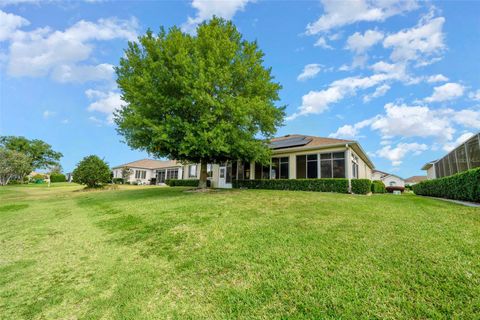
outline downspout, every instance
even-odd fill
[[[348,143],[345,145],[347,154],[346,159],[345,170],[347,174],[348,182],[348,192],[351,193],[352,193],[351,183],[351,179],[350,168],[351,161],[350,156],[349,145]]]

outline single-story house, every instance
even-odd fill
[[[470,169],[480,167],[480,133],[477,133],[466,141],[462,143],[440,159],[428,162],[421,169],[427,171],[427,179],[431,180],[432,179],[447,177]]]
[[[391,186],[397,186],[404,187],[405,185],[405,180],[402,178],[396,175],[377,170],[373,170],[372,176],[372,180],[378,180],[383,182],[384,183],[386,187]]]
[[[405,180],[405,184],[408,185],[412,186],[425,180],[427,180],[427,176],[413,176],[406,179]]]
[[[269,146],[272,151],[271,163],[267,167],[255,162],[235,161],[229,161],[222,163],[207,165],[208,175],[212,186],[220,188],[231,188],[233,180],[254,179],[288,179],[311,178],[343,178],[354,179],[361,178],[372,179],[373,164],[358,142],[351,140],[347,140],[294,134],[272,139]],[[166,179],[198,179],[200,174],[200,164],[182,164],[174,160],[165,161],[145,159],[113,167],[113,178],[122,178],[122,169],[128,167],[132,171],[127,181],[145,184],[153,183],[158,184],[164,183]]]

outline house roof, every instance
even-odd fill
[[[434,160],[434,161],[429,162],[425,164],[422,166],[421,170],[427,170],[435,164],[438,160]]]
[[[351,146],[357,154],[363,160],[372,168],[375,168],[373,163],[357,141],[323,137],[294,134],[290,134],[284,136],[271,139],[270,147],[273,151],[278,153],[291,151],[292,150],[299,151],[313,149],[318,149],[339,146],[344,146],[347,144]]]
[[[406,183],[418,183],[427,179],[427,176],[414,176],[410,177],[406,179],[405,180]]]
[[[139,160],[113,167],[114,168],[132,167],[141,168],[152,169],[165,168],[170,167],[181,166],[181,164],[174,160],[163,160],[145,159],[141,159],[143,160]]]
[[[373,170],[372,173],[380,173],[381,176],[379,177],[382,179],[388,176],[393,176],[398,178],[402,180],[404,180],[403,178],[397,175],[393,174],[378,170]]]

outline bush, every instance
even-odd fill
[[[66,182],[66,176],[63,174],[59,174],[55,173],[54,175],[53,172],[50,176],[50,180],[52,183],[59,182]]]
[[[476,202],[480,202],[480,168],[477,168],[466,171],[447,177],[431,180],[423,181],[413,186],[413,191],[418,195],[429,196]]]
[[[372,181],[371,191],[374,193],[386,193],[386,190],[385,185],[382,181],[378,180],[373,180],[375,181]]]
[[[73,172],[73,181],[77,183],[83,184],[90,188],[98,187],[109,182],[110,180],[110,169],[105,161],[104,161],[95,155],[91,155],[84,158],[79,163]]]
[[[233,187],[236,188],[259,189],[286,190],[316,191],[321,192],[327,192],[348,193],[348,179],[342,178],[334,178],[332,179],[276,179],[254,180],[239,180],[233,181]]]
[[[122,178],[113,178],[112,181],[114,184],[124,184],[124,179]]]
[[[37,174],[35,175],[30,179],[35,180],[42,180],[46,177],[42,174]]]
[[[8,185],[15,185],[22,184],[22,181],[18,180],[10,180],[8,183]]]
[[[387,185],[386,190],[388,193],[393,193],[393,191],[399,191],[403,193],[405,189],[405,187],[399,186],[388,186]]]
[[[371,187],[372,183],[371,180],[367,179],[352,179],[351,182],[351,189],[352,193],[357,194],[367,194],[371,192]]]
[[[181,186],[198,187],[199,183],[199,179],[167,179],[165,182],[167,185],[172,187],[177,186]],[[211,185],[211,181],[209,180],[207,180],[207,187],[210,187]]]

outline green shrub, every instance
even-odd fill
[[[8,185],[15,185],[22,184],[22,181],[18,180],[10,180],[8,183]]]
[[[480,168],[477,168],[466,171],[447,177],[431,180],[426,180],[414,185],[413,188],[415,194],[420,195],[438,197],[446,198],[450,199],[480,202]]]
[[[172,187],[177,186],[181,186],[198,187],[199,183],[199,180],[197,179],[167,179],[165,182],[167,185]],[[209,186],[208,181],[209,183],[209,179],[207,182],[207,186]]]
[[[122,178],[113,178],[112,181],[114,184],[124,184],[124,179]]]
[[[385,185],[382,181],[378,180],[373,180],[375,181],[372,181],[371,191],[374,193],[386,193],[386,190]]]
[[[254,180],[239,180],[233,181],[233,187],[236,188],[259,189],[288,190],[314,191],[323,192],[327,192],[348,193],[348,179],[342,178],[334,178],[332,179],[276,179]]]
[[[42,174],[37,174],[35,175],[30,179],[35,180],[42,180],[46,177]]]
[[[96,155],[92,155],[86,157],[81,160],[73,172],[73,181],[80,184],[84,184],[91,188],[98,187],[111,181],[110,175],[111,173],[107,163],[97,156]]]
[[[401,186],[388,186],[387,185],[386,190],[389,193],[393,193],[395,191],[401,191],[399,192],[403,193],[405,189],[405,187]]]
[[[64,174],[52,173],[50,176],[50,180],[52,183],[59,182],[66,182],[66,176]]]
[[[371,187],[372,183],[371,180],[367,179],[352,179],[351,182],[351,189],[352,193],[357,194],[367,194],[371,192]]]

